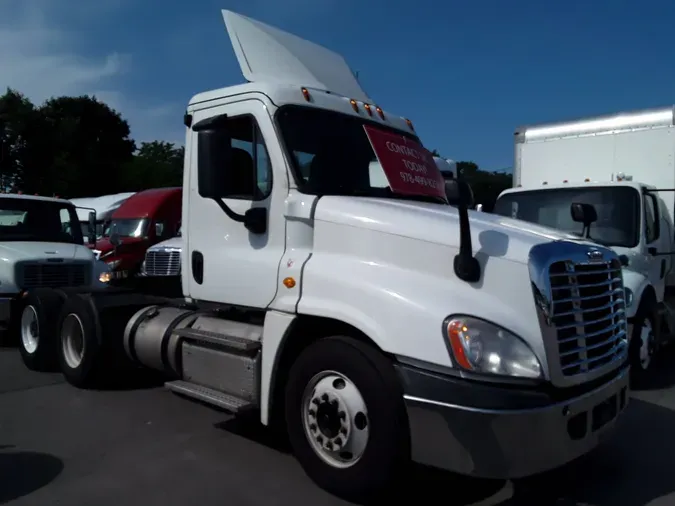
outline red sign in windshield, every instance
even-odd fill
[[[447,200],[445,190],[445,183],[442,175],[436,165],[432,154],[420,144],[404,136],[393,134],[371,126],[363,125],[366,133],[393,193],[438,197]]]

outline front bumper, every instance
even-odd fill
[[[14,307],[18,299],[18,295],[11,295],[3,294],[0,298],[0,326],[5,327],[9,325],[13,312]]]
[[[404,395],[409,419],[413,461],[474,477],[502,479],[524,477],[556,468],[577,458],[593,449],[613,428],[619,415],[627,406],[629,374],[627,366],[613,373],[612,377],[590,390],[565,399],[556,398],[554,393],[473,382],[440,375],[405,366],[399,366],[398,370],[404,386]]]

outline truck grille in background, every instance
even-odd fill
[[[148,251],[146,255],[145,266],[145,273],[149,276],[175,276],[180,275],[181,262],[180,255],[180,251],[176,250],[170,251]]]
[[[62,287],[74,287],[88,285],[91,263],[33,263],[27,262],[16,265],[16,272],[17,286],[23,290],[41,287],[49,287],[53,288]]]
[[[549,317],[556,334],[561,369],[564,376],[572,376],[585,373],[604,366],[627,353],[627,345],[624,292],[619,261],[615,259],[607,262],[580,264],[567,261],[561,261],[551,264],[549,270],[551,293],[551,312]]]

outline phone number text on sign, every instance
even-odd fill
[[[427,187],[435,189],[439,189],[441,186],[438,181],[427,177],[423,177],[418,175],[413,175],[405,171],[401,171],[400,174],[401,179],[406,182],[409,183],[419,184]]]

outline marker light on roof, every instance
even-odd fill
[[[563,183],[568,183],[568,181],[566,178],[564,181],[563,179]]]
[[[378,106],[376,106],[376,110],[379,115],[383,121],[384,119],[385,121],[385,116],[383,110]]]
[[[354,111],[357,112],[359,112],[358,105],[356,101],[357,100],[351,99],[350,102]]]
[[[549,184],[545,181],[541,184],[545,185]]]
[[[617,172],[616,180],[619,182],[623,181],[625,177],[624,173],[620,172],[618,174]]]
[[[308,89],[303,87],[301,90],[302,94],[306,101],[310,102],[311,101],[311,97],[309,92]]]
[[[585,180],[584,178],[584,182],[590,182],[590,178],[586,178]]]
[[[372,109],[370,105],[368,104],[364,104],[364,106],[370,117],[371,115],[372,117]]]
[[[415,130],[413,124],[411,120],[406,118],[406,120],[405,120],[409,128],[414,132]]]

